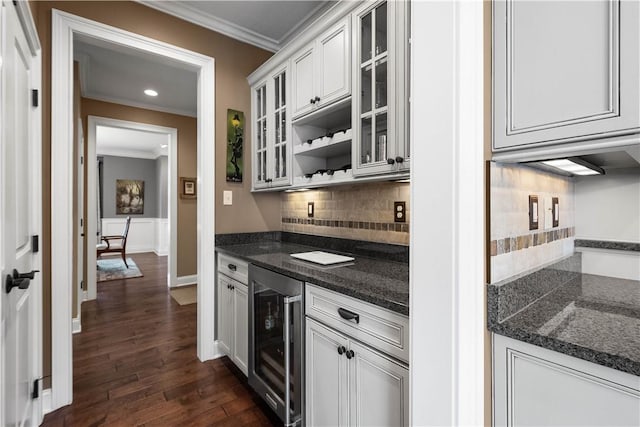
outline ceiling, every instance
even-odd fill
[[[82,35],[74,34],[74,58],[79,64],[82,96],[86,98],[193,117],[197,117],[197,72],[182,63],[135,49]],[[273,51],[278,50],[336,2],[334,1],[154,1],[141,0],[140,3],[234,38]],[[103,136],[98,135],[98,154],[122,155],[126,153],[134,157],[156,158],[159,154],[157,136],[153,134],[144,137],[144,132],[102,128]],[[155,89],[158,93],[158,97],[149,97],[142,92],[146,89]]]
[[[168,146],[170,139],[169,134],[164,134],[98,125],[96,128],[96,154],[100,156],[105,155],[125,157],[130,157],[154,159],[159,156],[168,154]]]
[[[266,0],[258,1],[246,1],[242,0],[228,1],[167,1],[137,0],[142,4],[239,40],[274,52],[280,49],[328,9],[338,1],[319,1],[299,0],[277,1]]]

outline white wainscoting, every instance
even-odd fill
[[[132,217],[127,242],[127,253],[155,252],[158,256],[167,256],[169,251],[169,223],[167,218],[138,218]],[[102,235],[121,235],[124,229],[126,217],[120,217],[116,218],[102,218]]]

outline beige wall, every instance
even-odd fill
[[[209,118],[216,121],[215,143],[216,147],[216,199],[220,201],[223,188],[234,188],[234,205],[226,209],[219,209],[215,218],[217,232],[278,230],[279,224],[280,194],[266,194],[253,197],[249,192],[250,183],[229,186],[224,181],[224,156],[226,133],[226,110],[230,108],[245,111],[247,127],[246,133],[250,135],[250,93],[246,78],[249,74],[270,57],[271,53],[162,13],[134,2],[85,1],[67,2],[51,2],[40,1],[29,4],[36,12],[34,17],[42,47],[43,80],[42,84],[43,138],[42,156],[43,191],[43,266],[44,376],[51,375],[50,359],[51,339],[50,323],[51,313],[51,209],[50,181],[51,141],[51,12],[53,8],[120,28],[207,55],[215,58],[215,77],[216,111],[215,118]],[[250,162],[245,160],[245,176],[250,176]],[[250,159],[248,140],[245,146],[245,158]],[[45,387],[50,386],[47,380]]]
[[[282,193],[282,231],[396,244],[409,246],[409,226],[410,196],[408,183],[383,182],[379,183],[363,183],[355,185],[338,186],[303,192]],[[394,201],[406,201],[407,218],[405,223],[395,223],[393,213]],[[311,222],[307,213],[308,202],[314,201],[314,216]]]
[[[89,99],[82,97],[82,108],[83,120],[87,129],[87,116],[93,116],[104,117],[172,128],[176,128],[178,135],[177,159],[178,171],[178,177],[196,177],[197,141],[197,122],[196,118],[143,109]],[[196,200],[178,198],[177,209],[177,247],[178,251],[177,262],[177,277],[197,274],[196,256],[197,252],[196,243]],[[179,185],[176,181],[174,190],[177,195]]]

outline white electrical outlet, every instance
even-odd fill
[[[223,190],[223,205],[232,205],[232,191],[225,190],[224,192]]]

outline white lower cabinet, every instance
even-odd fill
[[[375,317],[389,327],[397,314],[389,312],[389,319],[385,319],[379,308],[307,284],[306,295],[307,312],[305,345],[306,349],[306,426],[409,426],[409,370],[405,364],[351,337],[351,332],[367,330],[377,340],[380,332],[378,328],[381,323],[371,323],[366,319],[373,319],[372,310],[383,317]],[[308,315],[330,320],[336,307],[347,312],[347,317],[358,315],[357,320],[349,320],[353,325],[334,323],[336,329],[323,324]],[[358,312],[354,311],[357,304]]]
[[[233,361],[244,374],[248,375],[248,286],[219,272],[218,274],[217,289],[218,301],[217,305],[218,341],[219,348]],[[242,266],[241,262],[233,260],[234,271],[238,271]],[[219,256],[219,269],[228,265],[221,264]]]
[[[494,426],[640,426],[640,377],[629,374],[509,338],[493,334],[493,392]]]

